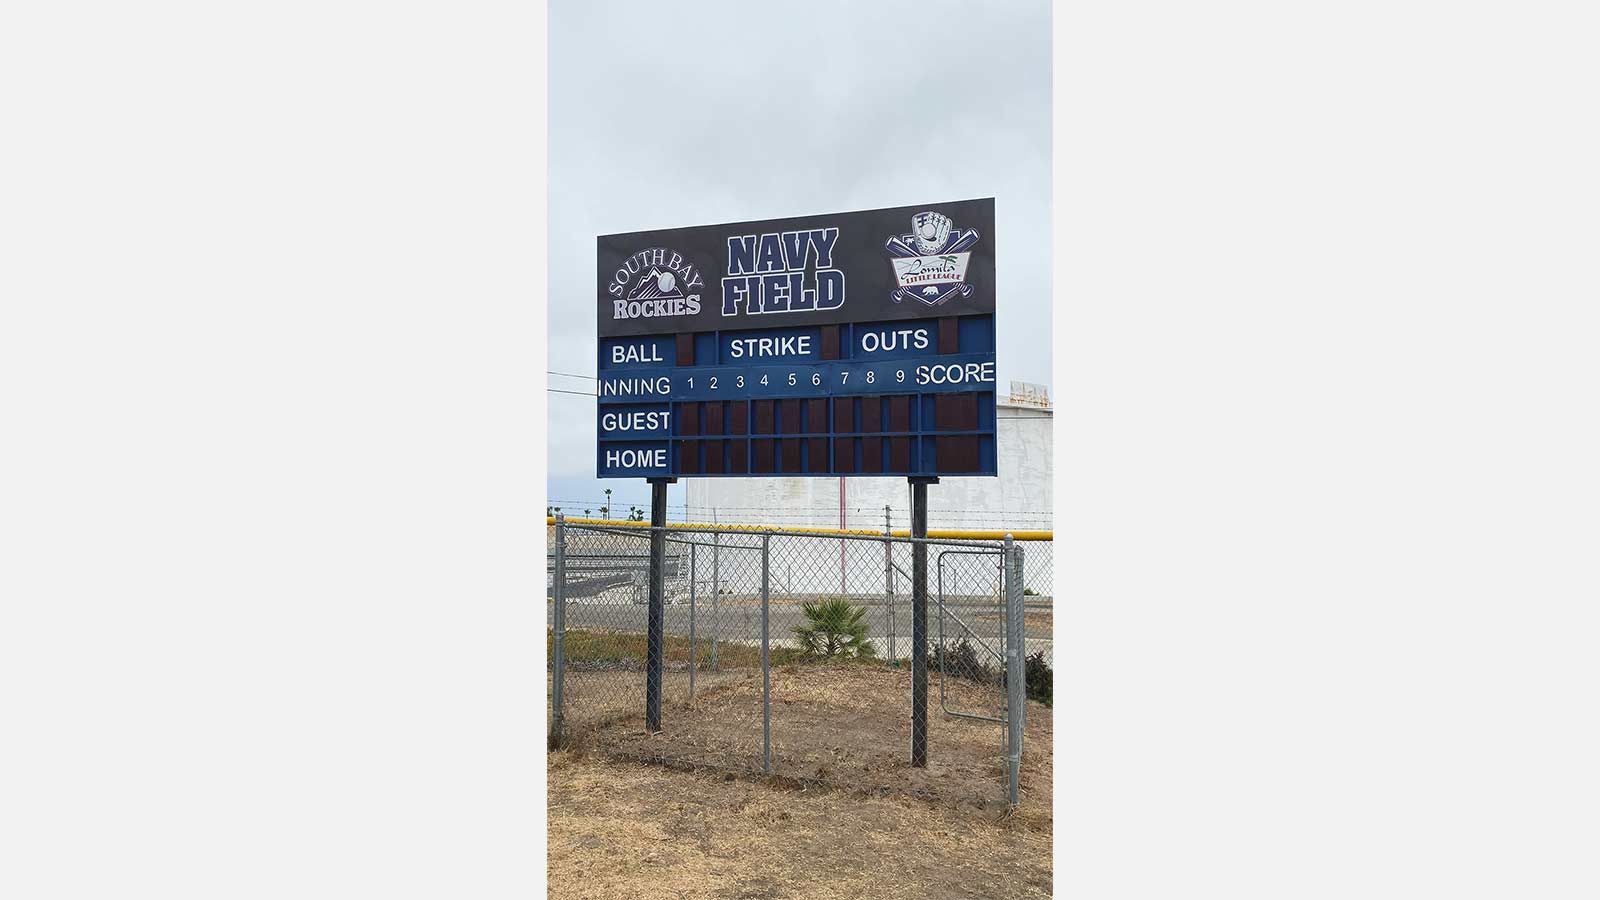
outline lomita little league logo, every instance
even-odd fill
[[[957,230],[949,217],[937,212],[923,211],[913,216],[911,233],[891,236],[886,243],[898,284],[890,297],[897,303],[912,297],[930,306],[939,305],[956,296],[969,297],[974,291],[973,286],[964,282],[971,249],[981,237],[975,229]]]

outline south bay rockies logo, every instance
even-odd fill
[[[666,248],[649,248],[633,254],[611,275],[606,289],[613,298],[613,320],[694,315],[701,310],[701,289],[705,283],[700,269],[679,253]]]
[[[913,216],[911,233],[890,236],[886,243],[898,284],[890,297],[897,303],[912,297],[930,306],[939,305],[956,296],[969,297],[975,289],[964,281],[971,249],[981,237],[974,229],[957,230],[949,217],[937,212],[923,211]]]

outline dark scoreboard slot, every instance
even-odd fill
[[[686,402],[677,405],[678,433],[685,435],[700,435],[699,420],[699,412],[700,404],[695,402]]]
[[[773,440],[769,439],[752,439],[751,443],[751,460],[750,471],[759,474],[769,474],[775,471]]]
[[[978,429],[978,396],[974,393],[934,395],[935,412],[934,417],[936,430],[945,431],[972,431]]]
[[[896,432],[906,432],[911,431],[910,418],[910,398],[905,396],[893,396],[888,398],[888,426],[887,431]]]
[[[879,432],[884,431],[882,414],[883,398],[874,396],[862,398],[861,405],[862,412],[861,419],[861,432]]]
[[[705,446],[705,473],[709,475],[723,474],[725,468],[724,463],[728,441],[706,441]]]
[[[802,472],[801,459],[801,441],[796,439],[778,440],[782,473],[788,474],[798,474]]]
[[[723,415],[723,404],[719,402],[709,402],[704,405],[704,434],[709,436],[724,434]]]
[[[856,447],[860,444],[860,439],[850,438],[835,438],[833,442],[834,464],[834,471],[843,474],[850,474],[858,471],[855,454]]]
[[[868,473],[875,473],[884,471],[883,462],[883,447],[884,439],[877,437],[866,437],[861,439],[862,455],[862,471]]]
[[[778,433],[787,434],[793,434],[801,432],[800,414],[801,408],[801,402],[797,399],[785,399],[779,401],[779,420]]]
[[[980,470],[979,437],[966,435],[964,436],[942,436],[935,438],[935,459],[938,470],[942,472],[976,472]]]
[[[676,338],[676,365],[681,366],[693,366],[695,362],[695,343],[693,334],[678,334]]]
[[[829,441],[825,438],[809,438],[804,440],[806,445],[806,472],[827,474],[830,470],[828,449]]]
[[[911,472],[911,439],[906,437],[888,438],[889,452],[889,467],[891,471],[900,472]]]
[[[685,474],[699,474],[701,470],[700,459],[701,441],[682,441],[679,446],[679,471]]]
[[[728,419],[726,433],[734,435],[743,435],[748,433],[748,400],[739,400],[728,403]]]
[[[727,462],[727,473],[732,474],[745,474],[749,472],[749,463],[750,451],[749,442],[744,440],[726,441],[728,447]]]
[[[852,398],[838,397],[834,399],[833,431],[837,433],[847,433],[855,431],[854,422],[854,408],[855,402]]]
[[[753,415],[752,432],[758,434],[772,434],[774,430],[774,400],[754,400],[753,405]]]
[[[821,340],[820,344],[821,356],[822,360],[836,360],[841,358],[841,325],[824,325],[821,329]]]
[[[828,432],[827,421],[827,409],[828,403],[826,398],[812,398],[805,401],[806,406],[805,415],[806,422],[804,430],[808,433],[824,433]]]
[[[939,355],[959,353],[959,320],[954,317],[938,319],[938,330],[937,351]]]

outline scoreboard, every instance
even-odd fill
[[[984,199],[795,218],[599,237],[597,473],[602,478],[640,477],[996,475],[993,199]]]

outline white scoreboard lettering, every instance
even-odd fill
[[[668,449],[664,446],[643,449],[629,448],[605,448],[604,452],[605,468],[612,470],[642,470],[665,469],[668,463],[667,459]]]

